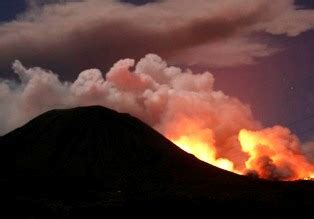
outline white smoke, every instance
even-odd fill
[[[183,70],[177,67],[169,66],[158,55],[148,54],[137,63],[133,72],[129,69],[135,66],[135,61],[131,59],[125,59],[117,62],[104,77],[101,71],[97,69],[91,69],[81,72],[74,82],[61,82],[56,74],[38,67],[27,69],[18,61],[13,62],[13,69],[21,80],[21,84],[10,86],[13,82],[6,80],[0,81],[0,89],[1,119],[0,133],[4,134],[23,124],[40,113],[53,108],[68,107],[97,104],[109,107],[121,112],[127,112],[141,119],[152,126],[163,129],[165,120],[171,120],[174,115],[182,113],[197,117],[204,113],[209,114],[208,118],[214,118],[222,120],[220,124],[233,123],[246,128],[256,127],[256,123],[253,119],[249,107],[236,99],[225,95],[220,91],[213,90],[214,79],[211,73],[194,74],[189,70]]]

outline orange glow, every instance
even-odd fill
[[[239,134],[239,141],[243,151],[248,153],[250,157],[245,163],[247,170],[255,170],[261,178],[267,178],[276,179],[280,177],[284,180],[294,180],[312,177],[314,173],[314,165],[307,161],[305,157],[300,153],[299,144],[297,137],[288,133],[288,129],[280,127],[273,127],[275,128],[258,131],[241,130]]]
[[[300,147],[300,143],[297,137],[291,134],[289,130],[283,127],[279,126],[263,129],[259,131],[251,131],[244,129],[240,130],[238,136],[238,141],[241,147],[242,153],[249,155],[244,162],[244,168],[236,169],[234,161],[223,157],[217,157],[217,148],[214,131],[207,128],[202,129],[197,123],[190,120],[186,120],[175,125],[175,131],[168,132],[167,137],[180,148],[201,160],[225,170],[244,175],[250,173],[255,174],[261,178],[276,180],[296,180],[301,179],[312,180],[314,177],[314,164],[310,163],[301,152]]]
[[[176,122],[169,124],[169,128],[166,132],[166,137],[183,150],[193,155],[199,159],[205,162],[209,163],[226,170],[230,171],[234,171],[234,166],[233,162],[227,159],[223,158],[217,158],[214,132],[211,129],[204,127],[204,121],[200,120],[188,118],[184,116],[178,116]]]
[[[232,162],[229,160],[224,158],[220,158],[216,160],[214,164],[216,166],[222,169],[224,169],[230,171],[237,172],[234,170],[234,166],[233,162]]]
[[[229,160],[224,158],[220,158],[216,159],[215,156],[216,153],[214,149],[209,143],[202,141],[201,137],[197,135],[193,135],[195,136],[182,136],[178,139],[173,141],[175,144],[185,151],[195,156],[199,159],[203,161],[214,165],[222,169],[224,169],[230,171],[234,171],[234,167],[233,163]]]

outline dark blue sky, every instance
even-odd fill
[[[1,1],[0,2],[0,21],[6,21],[11,20],[15,18],[17,14],[23,12],[26,8],[26,1],[22,0],[3,0]]]
[[[0,21],[7,21],[11,20],[15,18],[17,14],[21,13],[26,10],[27,5],[26,0],[1,0],[0,3]],[[154,2],[154,0],[120,0],[123,2],[129,2],[138,5],[144,4],[148,2]],[[48,0],[45,1],[48,2]],[[52,1],[54,0],[49,0]]]
[[[16,15],[22,12],[26,9],[27,5],[26,0],[1,0],[0,3],[0,21],[6,21],[14,19]],[[311,9],[314,9],[314,1],[312,0],[295,0],[295,3],[300,6]],[[152,2],[156,0],[122,0],[120,1],[126,2],[130,2],[134,4],[144,4],[148,2]]]
[[[212,70],[215,72],[216,84],[219,88],[231,95],[236,96],[245,102],[250,104],[256,117],[267,125],[280,124],[287,126],[300,136],[301,139],[307,139],[312,137],[314,133],[314,40],[314,30],[303,33],[295,38],[291,38],[280,36],[269,36],[268,39],[286,49],[285,50],[273,56],[260,59],[256,65],[218,69]],[[233,83],[236,79],[237,83]]]
[[[251,105],[256,118],[260,120],[266,125],[282,124],[286,125],[299,135],[303,139],[307,139],[314,135],[314,36],[314,30],[303,33],[299,37],[292,38],[281,36],[275,36],[265,35],[265,39],[283,47],[285,50],[273,56],[260,59],[256,65],[218,69],[210,69],[214,74],[216,78],[216,88],[221,89],[229,95],[238,97],[243,101]],[[26,9],[27,5],[25,0],[0,0],[0,22],[4,22],[12,20]],[[304,8],[314,9],[314,0],[297,0],[295,3]],[[140,5],[148,1],[147,0],[126,0]],[[202,68],[200,65],[195,68]]]

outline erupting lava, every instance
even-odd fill
[[[291,134],[289,130],[280,126],[276,126],[272,128],[268,128],[257,131],[251,131],[244,129],[240,130],[238,136],[238,140],[241,146],[242,151],[248,154],[248,158],[245,163],[245,168],[236,169],[233,161],[226,158],[217,158],[217,156],[214,135],[212,130],[205,129],[192,134],[191,131],[195,130],[195,124],[191,123],[188,129],[190,133],[186,133],[178,137],[174,137],[168,136],[175,144],[185,151],[194,155],[199,159],[203,161],[229,171],[244,175],[246,174],[255,175],[261,178],[277,180],[296,180],[300,179],[309,180],[313,180],[314,174],[314,165],[309,162],[301,152],[299,140],[296,136]]]
[[[196,156],[199,159],[203,161],[214,165],[218,167],[226,170],[235,172],[234,167],[234,163],[229,160],[224,158],[220,158],[216,159],[216,154],[214,148],[200,138],[199,139],[197,135],[193,136],[182,136],[178,139],[173,141],[175,144],[185,151]]]
[[[239,132],[239,140],[243,151],[248,153],[250,155],[249,159],[245,162],[246,168],[253,171],[263,178],[280,179],[295,180],[310,177],[314,174],[314,165],[309,163],[305,157],[301,153],[300,144],[298,139],[295,135],[291,135],[289,130],[280,126],[276,126],[271,129],[269,128],[259,131],[249,131],[244,129]]]

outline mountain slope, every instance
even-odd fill
[[[162,174],[177,175],[177,177],[181,177],[191,174],[200,177],[203,173],[211,177],[238,177],[230,172],[224,172],[217,168],[203,163],[196,159],[195,157],[184,152],[145,124],[127,114],[120,114],[112,110],[96,106],[91,107],[79,108],[68,110],[56,110],[50,111],[40,116],[21,128],[7,135],[3,138],[16,150],[16,175],[39,176],[89,176],[107,179],[113,176],[111,174],[146,174],[150,175],[151,171],[162,172]]]
[[[207,164],[186,153],[148,126],[127,114],[122,114],[100,106],[93,106],[62,110],[53,110],[43,114],[29,122],[24,126],[0,138],[1,151],[4,156],[3,149],[8,148],[13,149],[16,155],[15,178],[15,186],[18,208],[27,215],[37,214],[42,211],[46,214],[54,214],[51,209],[70,209],[71,217],[83,209],[90,214],[89,205],[93,209],[110,209],[114,207],[130,207],[135,208],[143,205],[150,207],[172,208],[185,206],[201,208],[213,208],[223,206],[231,207],[272,208],[309,207],[313,206],[314,187],[312,182],[271,182],[253,179],[231,173]]]

